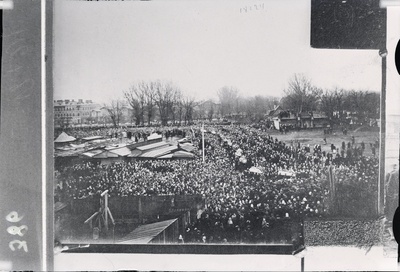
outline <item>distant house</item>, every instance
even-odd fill
[[[279,114],[284,111],[282,107],[278,105],[276,105],[273,110],[270,110],[266,115],[267,122],[268,121],[273,121],[274,118],[279,117]]]
[[[274,128],[279,130],[282,127],[288,126],[294,128],[301,128],[305,129],[310,128],[321,128],[326,127],[330,124],[328,117],[324,113],[318,112],[303,112],[296,114],[287,111],[281,110],[277,110],[271,114],[270,119],[272,116],[273,125],[274,123]]]
[[[221,113],[221,105],[220,103],[216,103],[211,100],[207,100],[200,103],[195,106],[194,109],[195,115],[197,119],[210,119],[210,117],[213,119],[218,118],[216,119],[222,118]]]
[[[297,118],[295,114],[286,111],[282,111],[275,117],[272,118],[273,122],[274,128],[279,130],[281,127],[288,126],[293,127],[293,128],[297,126]]]

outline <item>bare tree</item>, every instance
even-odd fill
[[[203,101],[201,101],[197,103],[196,112],[194,114],[196,115],[196,119],[200,119],[201,120],[205,118],[207,113],[205,105],[205,102]]]
[[[286,109],[290,109],[298,113],[303,112],[316,110],[319,101],[318,101],[321,91],[321,90],[312,85],[311,81],[303,75],[299,74],[295,74],[289,82],[289,87],[284,91],[285,95],[282,99],[282,103]]]
[[[105,104],[104,106],[106,109],[112,121],[114,127],[118,127],[121,119],[122,117],[122,109],[123,103],[119,100],[112,100],[110,104]]]
[[[183,100],[183,104],[185,115],[184,114],[185,123],[188,124],[192,122],[193,120],[194,111],[194,107],[199,104],[196,102],[195,102],[194,98],[186,97]]]
[[[330,118],[333,118],[333,115],[337,108],[337,106],[336,102],[337,102],[336,98],[335,93],[329,90],[324,91],[326,92],[321,93],[320,98],[320,107],[323,112]]]
[[[213,118],[214,112],[214,102],[213,104],[211,101],[209,110],[207,114],[209,116],[207,116],[209,121],[211,122]]]
[[[162,125],[167,125],[170,116],[172,116],[173,120],[175,119],[175,110],[177,98],[180,97],[180,92],[179,88],[175,86],[170,82],[165,82],[157,81],[157,84],[155,84],[155,92],[154,101],[158,108],[159,109],[160,117]]]
[[[157,82],[153,81],[152,81],[145,85],[145,89],[146,109],[147,113],[148,125],[152,124],[151,123],[151,121],[154,115],[155,100],[156,88]]]
[[[347,110],[354,113],[358,118],[360,122],[365,122],[369,118],[378,118],[380,109],[380,103],[379,105],[380,98],[379,93],[376,93],[368,91],[360,91],[350,90],[345,98],[345,105]]]
[[[240,108],[238,106],[239,100],[239,92],[238,88],[225,86],[220,89],[219,89],[217,93],[219,100],[221,104],[221,112],[222,116],[227,115],[231,115]]]
[[[179,124],[180,126],[184,117],[184,104],[183,99],[181,96],[176,102],[177,113],[178,115]]]
[[[146,83],[142,82],[141,82],[134,84],[130,87],[128,91],[124,91],[124,96],[127,101],[131,107],[132,108],[134,117],[135,117],[136,125],[144,124],[145,103],[147,102],[145,101],[146,95]]]
[[[182,95],[180,89],[175,86],[173,91],[172,94],[172,98],[168,104],[169,109],[169,113],[171,117],[173,124],[175,124],[177,120],[177,116],[179,119],[179,115],[182,114],[183,114]]]

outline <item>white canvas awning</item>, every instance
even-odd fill
[[[55,140],[54,142],[57,143],[63,143],[75,141],[77,139],[74,137],[70,136],[64,132],[62,132]]]

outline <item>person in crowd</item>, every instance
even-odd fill
[[[267,229],[274,224],[288,218],[320,217],[326,215],[328,209],[326,202],[330,189],[327,177],[329,167],[335,166],[337,179],[341,183],[351,183],[358,186],[363,186],[373,193],[378,173],[377,158],[364,156],[359,152],[354,152],[353,148],[348,148],[346,158],[343,147],[335,156],[322,150],[320,145],[315,145],[312,153],[308,144],[301,148],[300,142],[290,145],[270,136],[266,131],[248,126],[217,126],[212,129],[219,133],[206,133],[206,161],[202,162],[201,156],[193,160],[129,160],[105,165],[94,162],[82,162],[67,166],[58,166],[56,178],[57,184],[61,184],[54,193],[59,201],[91,197],[105,190],[109,190],[110,196],[121,196],[201,195],[207,204],[194,222],[188,226],[182,237],[186,243],[197,242],[234,242],[243,241],[252,242],[264,239],[268,236]],[[191,128],[168,128],[160,128],[160,132],[167,137],[184,136]],[[135,130],[131,131],[138,139],[146,139],[151,132],[149,129]],[[201,143],[201,138],[195,136],[192,143],[196,146]],[[249,171],[254,166],[263,173],[254,173]],[[201,135],[201,131],[197,129],[194,134]],[[282,173],[294,173],[289,175]]]

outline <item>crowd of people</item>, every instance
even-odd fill
[[[312,147],[295,142],[287,144],[269,135],[268,130],[242,125],[237,126],[221,126],[209,127],[205,142],[205,163],[200,156],[194,160],[132,160],[105,165],[89,162],[76,164],[72,166],[56,169],[57,188],[55,193],[57,200],[63,201],[69,198],[83,198],[107,190],[111,196],[150,195],[201,195],[206,202],[202,213],[197,220],[187,227],[184,238],[188,242],[254,242],[267,241],[273,228],[286,220],[326,216],[329,212],[332,204],[329,197],[333,178],[339,184],[350,184],[355,188],[366,191],[373,189],[376,184],[378,173],[378,159],[373,157],[364,157],[361,152],[345,156],[338,153],[322,151],[321,146],[317,145]],[[201,131],[189,127],[180,129],[166,129],[160,132],[166,137],[178,136],[183,137],[188,131],[193,131],[193,140],[196,147],[201,141]],[[249,171],[252,167],[261,170],[256,173]],[[358,148],[353,143],[350,149]]]
[[[146,141],[151,134],[156,133],[163,136],[167,140],[174,137],[186,137],[186,135],[192,133],[192,130],[188,127],[183,129],[178,127],[170,126],[172,127],[135,127],[131,128],[125,127],[112,128],[106,127],[97,128],[83,127],[76,127],[60,129],[59,128],[55,129],[54,135],[57,136],[64,132],[73,137],[77,139],[78,141],[87,137],[100,136],[107,140],[122,140],[128,139],[137,142],[142,141]]]

